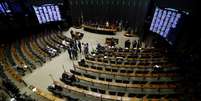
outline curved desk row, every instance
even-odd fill
[[[62,92],[67,93],[72,93],[81,99],[87,99],[89,101],[96,101],[94,100],[99,101],[150,101],[148,100],[155,101],[161,101],[161,100],[162,99],[162,101],[168,101],[170,100],[165,99],[165,98],[158,99],[154,98],[149,99],[145,97],[141,98],[133,97],[124,97],[112,95],[103,94],[90,91],[79,88],[72,86],[66,85],[60,82],[56,81],[52,82],[55,83],[53,84],[63,88]]]
[[[154,66],[152,65],[131,65],[117,64],[111,64],[103,62],[94,61],[90,60],[85,60],[87,64],[93,64],[98,65],[109,66],[113,67],[126,68],[148,68],[146,67],[150,68],[148,67],[152,68]],[[166,64],[164,65],[160,65],[162,69],[163,68],[174,67],[174,65],[172,64]]]
[[[105,85],[115,86],[119,87],[130,88],[136,88],[151,89],[176,89],[177,85],[176,87],[176,84],[148,84],[150,83],[142,84],[134,84],[128,83],[130,84],[124,83],[111,82],[98,80],[96,78],[98,77],[94,76],[95,77],[97,77],[93,79],[88,77],[83,76],[75,75],[75,77],[81,80],[82,80],[94,83]]]
[[[118,76],[129,77],[127,78],[132,77],[154,77],[152,78],[157,77],[175,77],[176,75],[176,73],[154,73],[150,72],[146,73],[134,73],[134,71],[131,72],[133,73],[129,73],[125,72],[125,73],[118,72],[118,69],[117,72],[114,72],[108,71],[104,69],[100,70],[91,68],[90,66],[89,68],[85,67],[76,65],[74,65],[75,70],[76,68],[84,71],[87,71],[96,73],[100,75],[101,74],[105,74],[114,76]]]

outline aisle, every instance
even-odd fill
[[[49,61],[46,63],[41,67],[40,67],[33,71],[33,73],[27,75],[23,78],[28,84],[29,85],[33,85],[37,87],[42,89],[43,90],[47,90],[48,85],[52,83],[52,80],[50,76],[49,75],[49,74],[53,74],[52,75],[55,80],[59,80],[60,77],[64,70],[63,69],[63,65],[64,67],[68,72],[71,67],[72,69],[72,61],[68,58],[68,54],[69,53],[65,52],[63,53],[62,53],[58,56],[54,58],[50,61]]]

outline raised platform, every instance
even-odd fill
[[[95,27],[87,25],[82,24],[84,25],[81,26],[85,29],[83,30],[94,33],[97,33],[111,35],[115,35],[115,33],[117,30],[118,29],[113,29],[105,28]]]

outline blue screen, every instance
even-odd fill
[[[12,13],[11,12],[11,11],[8,6],[6,2],[1,2],[0,5],[0,14],[4,14],[4,15]]]
[[[150,24],[150,28],[149,30],[158,34],[163,37],[164,37],[171,45],[173,41],[174,43],[174,39],[171,34],[174,34],[171,32],[177,28],[177,24],[178,24],[182,16],[182,12],[181,14],[178,10],[169,8],[165,8],[163,9],[156,7],[153,17],[151,25]],[[171,40],[170,38],[171,36]]]
[[[49,22],[61,21],[62,19],[60,13],[59,7],[57,5],[49,4],[44,4],[46,5],[38,6],[33,6],[35,13],[37,17],[39,23],[41,24]]]

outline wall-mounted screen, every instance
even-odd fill
[[[51,22],[61,21],[62,19],[60,13],[60,11],[58,5],[48,4],[44,4],[46,5],[38,6],[33,6],[35,13],[37,17],[39,23],[41,24]]]
[[[0,5],[0,14],[2,14],[6,15],[12,12],[11,11],[9,8],[7,3],[5,2],[1,2]]]
[[[150,26],[150,31],[154,32],[162,36],[163,37],[171,44],[175,41],[175,36],[171,34],[175,34],[174,32],[177,28],[177,24],[179,23],[181,18],[182,18],[183,14],[189,14],[186,12],[182,12],[175,9],[167,8],[162,9],[157,7],[156,7],[153,17],[152,22]]]

